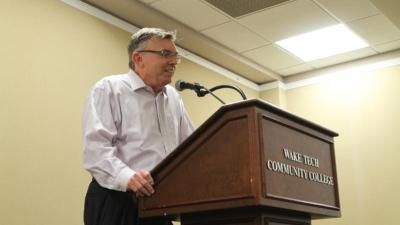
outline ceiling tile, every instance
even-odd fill
[[[203,30],[203,33],[207,36],[236,51],[241,52],[270,44],[267,41],[258,35],[250,31],[246,28],[239,24],[235,22],[228,22],[209,29]]]
[[[383,14],[390,20],[391,20],[393,24],[395,24],[400,30],[400,1],[398,0],[370,0],[381,12]]]
[[[395,40],[397,41],[394,41],[378,45],[374,46],[372,46],[372,48],[381,53],[386,52],[393,50],[395,50],[400,49],[400,40]]]
[[[296,35],[304,33],[338,23],[338,22],[310,0],[298,0],[292,2],[258,12],[238,19],[239,22],[256,32],[270,41],[273,42],[287,38]]]
[[[400,39],[400,30],[395,26],[384,16],[380,14],[376,16],[366,18],[354,21],[347,24],[351,29],[357,33],[365,40],[371,45],[376,45],[388,42],[395,40]]]
[[[223,23],[229,21],[229,18],[221,13],[198,0],[184,0],[186,1],[178,0],[161,0],[151,4],[151,6],[173,18],[174,18],[196,30],[200,30]]]
[[[357,59],[369,56],[376,54],[376,52],[371,48],[362,48],[364,49],[360,49],[345,53],[336,55],[334,56],[328,57],[321,59],[308,62],[307,64],[311,65],[311,66],[319,68],[328,66],[340,63]]]
[[[331,1],[333,0],[317,0],[323,7],[342,21],[346,22],[367,17],[379,14],[381,12],[368,0],[337,0]]]
[[[308,71],[313,69],[314,68],[310,66],[304,63],[305,64],[302,64],[290,67],[283,69],[281,69],[277,71],[279,74],[284,76],[291,75],[303,72]]]
[[[271,45],[266,46],[256,49],[243,53],[243,54],[261,65],[273,70],[276,70],[289,67],[303,63],[302,61],[290,55],[283,51],[279,48],[271,44]]]

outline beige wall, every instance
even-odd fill
[[[260,92],[260,98],[269,102],[270,103],[275,105],[283,109],[286,109],[287,107],[287,102],[286,92],[283,88],[279,87],[277,87],[275,88]]]
[[[86,95],[95,81],[108,74],[123,73],[127,71],[127,61],[126,46],[130,35],[123,31],[86,14],[59,1],[49,0],[20,0],[16,1],[0,1],[0,35],[1,39],[0,70],[0,188],[0,225],[77,225],[82,223],[83,199],[90,176],[81,167],[81,133],[80,129],[82,109]],[[380,224],[395,225],[396,201],[400,201],[398,192],[400,183],[397,171],[399,167],[395,160],[400,157],[396,147],[400,145],[397,138],[400,134],[400,106],[397,97],[400,93],[400,67],[393,68],[366,75],[361,79],[354,80],[351,86],[331,83],[315,85],[286,91],[280,90],[258,93],[191,62],[184,60],[177,71],[175,79],[184,79],[188,81],[200,81],[208,87],[224,83],[239,85],[250,98],[262,97],[299,115],[328,127],[340,133],[336,148],[343,215],[341,219],[315,221],[314,224]],[[221,104],[211,97],[197,98],[193,92],[185,91],[181,95],[194,122],[199,127]],[[231,90],[215,92],[227,102],[239,101],[241,97]]]
[[[311,120],[338,132],[340,136],[335,139],[336,145],[336,158],[338,170],[339,188],[343,218],[317,221],[313,224],[357,225],[359,224],[368,225],[378,224],[393,225],[400,223],[398,217],[400,197],[400,177],[398,173],[400,166],[398,162],[400,157],[400,98],[400,66],[380,70],[379,71],[361,74],[357,74],[341,79],[337,79],[314,85],[286,91],[288,110],[298,115]]]
[[[80,123],[84,100],[90,86],[104,74],[126,71],[126,54],[124,49],[129,38],[127,33],[106,24],[59,1],[50,0],[30,1],[32,0],[0,1],[0,35],[1,39],[0,70],[0,140],[1,144],[0,167],[0,224],[9,225],[64,225],[82,224],[82,205],[84,193],[89,177],[81,165],[81,146]]]
[[[0,140],[1,144],[0,159],[0,225],[75,225],[82,224],[83,200],[90,176],[83,169],[81,163],[81,116],[85,98],[91,86],[104,75],[128,72],[126,49],[130,34],[101,21],[59,1],[50,0],[0,1],[0,35],[1,39],[0,70]],[[184,59],[177,72],[175,79],[184,79],[188,81],[200,81],[208,87],[224,83],[235,84],[231,81]],[[182,95],[188,110],[196,126],[200,124],[221,106],[218,101],[209,97],[199,98],[191,91],[184,91]],[[219,91],[215,93],[227,102],[240,101],[240,96],[232,91]],[[258,97],[258,93],[239,85],[251,99]]]

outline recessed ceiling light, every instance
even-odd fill
[[[342,24],[332,26],[328,27],[306,33],[289,38],[276,42],[276,44],[305,61],[310,61],[358,49],[363,48],[369,46],[365,41],[360,38],[349,29]]]

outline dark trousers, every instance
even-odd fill
[[[138,198],[131,192],[124,192],[107,189],[102,187],[93,179],[89,186],[85,199],[84,212],[84,225],[136,225],[143,224],[166,225],[172,225],[171,221],[163,218],[149,219],[138,219]]]

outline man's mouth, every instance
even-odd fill
[[[175,69],[174,68],[171,68],[164,70],[169,73],[174,73]]]

